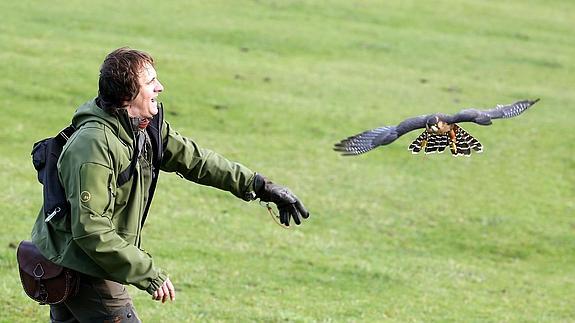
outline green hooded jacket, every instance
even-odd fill
[[[228,191],[240,198],[248,201],[252,195],[254,172],[242,165],[228,160],[214,152],[200,147],[193,141],[177,133],[163,118],[162,108],[146,130],[149,144],[145,156],[139,158],[129,180],[121,185],[118,181],[120,174],[128,169],[136,146],[135,137],[139,130],[133,130],[130,120],[125,113],[116,116],[108,114],[98,107],[95,99],[79,107],[71,121],[77,129],[65,145],[58,161],[59,178],[64,188],[70,207],[69,215],[45,222],[44,210],[40,211],[32,231],[32,240],[45,257],[56,263],[88,275],[133,285],[151,294],[167,279],[167,273],[156,265],[150,254],[140,248],[141,231],[152,199],[159,171],[176,172],[191,181]]]

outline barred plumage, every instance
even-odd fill
[[[449,144],[449,138],[447,135],[443,134],[429,134],[428,136],[428,140],[427,145],[425,151],[426,154],[433,153],[440,153],[444,152],[444,151]]]
[[[413,154],[417,154],[421,151],[422,147],[424,148],[426,144],[427,138],[427,132],[425,131],[412,142],[408,148]]]
[[[408,148],[413,154],[418,154],[422,149],[426,154],[435,153],[442,153],[449,144],[449,137],[446,135],[432,134],[426,131],[425,131],[413,141]]]
[[[425,131],[412,142],[408,148],[413,154],[416,154],[423,150],[425,154],[436,153],[443,153],[448,146],[453,156],[458,156],[462,155],[466,156],[470,156],[472,151],[482,152],[482,146],[477,139],[472,136],[463,129],[457,125],[453,125],[453,136],[448,132],[444,134],[435,134]]]
[[[455,142],[457,155],[463,155],[470,156],[472,150],[473,150],[479,153],[483,152],[483,148],[481,144],[478,140],[468,133],[463,129],[457,125],[454,125],[455,131]]]

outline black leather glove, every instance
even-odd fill
[[[289,226],[290,221],[290,217],[292,217],[296,225],[301,224],[303,218],[309,218],[309,213],[301,202],[288,188],[275,184],[260,174],[256,174],[254,181],[254,191],[259,199],[264,202],[271,202],[275,203],[279,211],[280,217],[280,222],[286,226]]]

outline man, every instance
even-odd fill
[[[164,89],[157,76],[152,57],[144,52],[128,48],[120,48],[107,55],[100,69],[98,97],[77,108],[72,122],[76,130],[66,144],[58,161],[58,174],[71,210],[65,217],[48,218],[41,210],[32,232],[32,240],[46,258],[65,267],[75,270],[81,274],[81,284],[79,293],[66,302],[49,307],[52,322],[98,321],[125,322],[139,321],[124,284],[131,284],[151,294],[153,299],[162,302],[175,299],[175,289],[167,273],[156,265],[151,256],[140,248],[142,230],[153,196],[160,170],[177,173],[191,181],[225,190],[246,201],[258,198],[262,201],[275,203],[280,211],[280,221],[287,226],[292,218],[297,225],[310,215],[298,198],[287,189],[275,184],[244,166],[228,160],[216,153],[200,147],[193,141],[180,135],[163,118],[162,106],[158,101],[158,96]]]

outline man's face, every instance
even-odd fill
[[[159,93],[163,91],[163,87],[157,78],[156,70],[149,64],[145,64],[139,74],[139,94],[131,101],[127,102],[129,106],[128,106],[127,110],[130,117],[146,118],[150,119],[158,113],[157,100]]]

